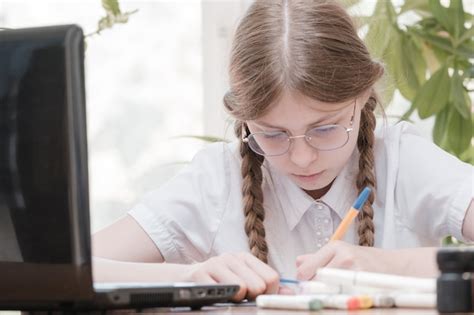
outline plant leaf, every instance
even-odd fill
[[[98,25],[98,32],[100,32],[108,28],[110,28],[112,27],[114,23],[113,16],[107,15],[99,20]]]
[[[446,51],[435,46],[431,45],[428,43],[437,59],[442,63],[444,63],[451,55],[452,57],[452,53]],[[439,67],[435,69],[435,70],[439,69]],[[436,71],[432,71],[433,74]]]
[[[460,38],[456,42],[455,47],[460,44],[469,39],[473,39],[471,38],[474,37],[474,26],[471,26],[468,30],[464,32]]]
[[[428,18],[424,18],[414,25],[419,25],[419,27],[427,32],[432,32],[436,34],[438,32],[444,31],[444,30],[436,18],[432,17],[426,17]]]
[[[464,42],[463,44],[455,48],[454,47],[451,42],[448,38],[433,34],[428,33],[420,29],[413,27],[407,27],[410,33],[416,35],[430,44],[439,48],[451,54],[459,56],[463,58],[474,58],[474,52],[472,48],[472,44]],[[472,40],[469,41],[472,42]]]
[[[382,104],[386,105],[386,106],[390,105],[393,99],[394,93],[396,89],[396,85],[394,81],[394,78],[390,75],[386,75],[381,78],[381,79],[377,84],[377,90],[380,91]]]
[[[466,69],[463,75],[463,78],[467,78],[472,79],[474,78],[474,64],[470,64],[469,68]]]
[[[357,4],[362,0],[342,0],[341,2],[344,7],[348,8]]]
[[[121,14],[121,10],[120,9],[118,0],[102,0],[102,7],[104,8],[108,15],[117,16]]]
[[[455,40],[457,40],[460,36],[460,35],[464,33],[464,28],[465,30],[464,24],[465,20],[464,19],[464,11],[463,4],[461,0],[451,0],[449,10],[451,14],[450,14],[453,20],[452,22],[453,24],[453,35]]]
[[[353,15],[352,17],[356,24],[357,28],[360,28],[368,24],[373,20],[372,16],[358,15]]]
[[[434,73],[436,70],[440,68],[440,62],[439,62],[437,57],[431,46],[429,46],[424,42],[418,38],[414,37],[413,38],[414,40],[419,41],[419,45],[421,46],[422,54],[430,73]]]
[[[464,119],[455,108],[451,108],[450,113],[448,119],[448,144],[450,149],[457,155],[459,155],[467,149],[470,144],[472,136],[472,123],[471,119]]]
[[[447,121],[449,110],[449,108],[445,108],[445,109],[436,114],[435,121],[432,132],[433,141],[439,146],[443,146],[442,145],[446,137],[446,131]]]
[[[451,43],[447,38],[425,32],[424,30],[413,27],[407,27],[407,29],[410,33],[415,35],[425,40],[431,44],[444,50],[448,52],[453,53],[453,47]]]
[[[412,0],[408,1],[405,1],[402,6],[400,12],[400,14],[413,10],[423,11],[431,14],[428,3],[426,0]]]
[[[404,120],[405,121],[411,121],[410,118],[412,114],[415,110],[416,108],[414,103],[412,101],[412,103],[409,109],[404,113],[400,119],[400,121]]]
[[[385,5],[385,13],[389,20],[391,24],[393,24],[396,28],[397,24],[397,18],[398,16],[392,4],[391,0],[381,0]]]
[[[456,68],[451,79],[451,84],[449,102],[454,105],[463,118],[468,119],[470,116],[469,105],[466,101],[465,96],[465,92],[462,79]]]
[[[400,41],[398,41],[398,51],[396,55],[400,58],[400,67],[394,71],[397,75],[397,85],[399,89],[403,96],[409,100],[413,100],[418,90],[420,85],[415,70],[417,66],[417,62],[422,62],[420,57],[421,53],[414,47],[410,41],[407,36],[400,36]]]
[[[404,36],[404,40],[403,43],[406,44],[406,49],[404,49],[404,55],[409,61],[410,66],[410,70],[407,69],[407,71],[416,78],[418,84],[417,89],[421,85],[426,81],[426,75],[427,65],[425,59],[423,58],[422,47],[421,43],[418,42],[415,37],[409,36]]]
[[[409,100],[413,100],[420,85],[415,71],[416,67],[423,68],[424,62],[421,57],[421,51],[412,43],[410,41],[406,35],[395,33],[387,50],[386,57],[388,69],[396,83],[396,85],[403,97]],[[421,64],[417,66],[416,62],[420,62]]]
[[[367,45],[372,56],[378,58],[382,58],[383,54],[387,48],[394,33],[392,26],[387,18],[387,12],[386,14],[387,6],[384,0],[379,0],[376,5],[372,19],[369,25],[369,29],[367,34],[364,39]]]
[[[455,54],[462,57],[469,59],[470,59],[474,58],[474,40],[472,39],[467,42],[463,42],[462,44],[455,48]]]
[[[474,146],[470,145],[472,146],[467,147],[469,148],[461,154],[460,153],[459,158],[463,161],[472,165],[474,165]]]
[[[452,22],[452,18],[449,13],[448,9],[442,6],[439,0],[429,0],[429,7],[434,17],[438,20],[445,30],[452,34],[454,29]],[[461,1],[459,0],[453,0],[456,1]]]
[[[448,101],[450,85],[450,79],[446,66],[444,66],[433,74],[429,80],[420,88],[413,102],[418,111],[420,118],[424,119],[439,112],[447,105]]]

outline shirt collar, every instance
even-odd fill
[[[321,199],[326,204],[338,215],[341,220],[344,217],[357,197],[357,190],[355,185],[358,172],[358,167],[359,155],[356,149],[349,159],[349,160],[334,181],[330,189]]]
[[[299,187],[287,176],[281,174],[265,160],[265,167],[268,171],[269,178],[265,180],[266,184],[273,186],[274,197],[279,201],[289,229],[293,230],[300,221],[306,212],[318,202],[324,203],[342,219],[352,204],[356,197],[355,178],[358,172],[357,167],[358,153],[355,149],[349,160],[334,181],[330,189],[321,199],[315,200]]]

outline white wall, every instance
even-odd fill
[[[158,186],[183,166],[175,162],[188,161],[203,144],[199,141],[173,138],[182,134],[203,134],[201,3],[197,0],[179,1],[133,1],[121,0],[122,11],[139,10],[126,25],[119,25],[96,36],[87,39],[86,64],[86,81],[89,152],[90,193],[93,230],[100,228],[124,213],[146,192]],[[0,0],[0,27],[17,28],[44,25],[77,23],[88,33],[95,31],[97,21],[105,14],[99,0]]]

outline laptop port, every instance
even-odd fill
[[[186,289],[180,289],[178,294],[180,299],[189,299],[191,298],[191,294],[190,290]]]
[[[217,289],[217,296],[224,296],[225,294],[225,289],[221,288],[219,289]]]
[[[198,289],[195,291],[195,295],[200,298],[202,298],[206,296],[206,290],[204,289]]]
[[[216,289],[208,289],[207,294],[210,296],[215,296],[216,292]]]

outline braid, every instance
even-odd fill
[[[358,229],[359,241],[359,245],[364,246],[374,246],[374,229],[373,218],[374,212],[372,206],[374,200],[376,185],[376,181],[374,171],[374,156],[373,152],[374,140],[374,131],[376,123],[374,112],[374,110],[377,104],[377,98],[375,94],[371,95],[361,112],[360,130],[357,142],[357,145],[360,153],[359,164],[359,172],[356,181],[356,186],[359,192],[363,190],[366,186],[370,187],[372,191],[368,199],[359,213],[358,217],[359,223]]]
[[[265,216],[263,204],[262,177],[262,172],[261,168],[264,158],[256,154],[249,148],[248,143],[240,142],[240,152],[242,159],[241,172],[243,180],[242,183],[243,207],[245,218],[245,231],[248,237],[249,246],[252,254],[262,261],[267,263],[268,249],[265,237],[264,218]],[[241,137],[244,124],[241,122],[236,122],[236,127],[235,131],[237,136]]]

